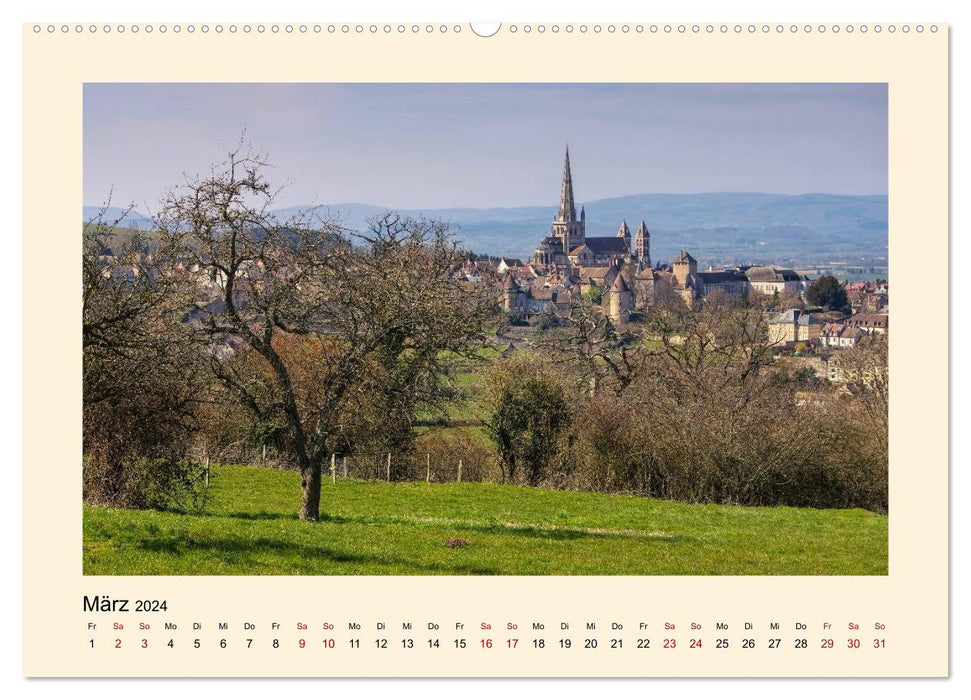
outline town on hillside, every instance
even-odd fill
[[[513,327],[534,328],[569,318],[580,298],[593,301],[603,315],[619,328],[640,323],[651,308],[676,299],[690,309],[714,297],[757,300],[765,309],[765,321],[770,342],[777,350],[795,357],[835,383],[845,379],[833,350],[853,348],[874,336],[888,334],[889,283],[882,279],[839,283],[839,293],[845,296],[845,303],[826,306],[812,303],[814,279],[795,270],[758,264],[699,269],[698,261],[685,249],[671,262],[651,262],[651,232],[642,218],[632,231],[627,219],[621,221],[615,236],[597,237],[586,235],[586,209],[576,204],[568,147],[564,159],[558,210],[547,235],[540,240],[530,260],[507,257],[466,261],[460,273],[467,282],[493,284],[498,302]]]

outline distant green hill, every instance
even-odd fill
[[[755,193],[706,193],[698,194],[641,194],[585,202],[588,236],[613,236],[624,218],[632,228],[643,219],[652,235],[653,261],[671,261],[681,248],[688,249],[702,264],[755,262],[785,264],[845,260],[850,262],[885,257],[888,251],[888,196],[816,194],[790,195]],[[464,246],[482,253],[526,258],[547,233],[557,208],[553,205],[531,207],[400,210],[405,214],[445,219],[459,227]],[[350,229],[364,229],[367,219],[385,210],[381,207],[357,202],[320,207],[320,216],[338,218]],[[122,224],[144,228],[151,227],[148,218],[133,212]],[[302,208],[292,207],[275,212],[281,219],[292,215]],[[91,215],[97,208],[85,207],[85,215]]]

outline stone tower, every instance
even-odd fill
[[[607,314],[611,321],[616,324],[625,323],[630,319],[630,312],[633,306],[633,300],[631,292],[622,274],[618,273],[607,291]]]
[[[682,250],[673,264],[674,275],[683,287],[686,287],[686,282],[689,276],[697,274],[697,261],[686,251]]]
[[[585,244],[585,212],[581,210],[581,216],[578,220],[575,205],[571,170],[568,147],[567,146],[565,158],[558,215],[552,222],[552,235],[560,239],[563,245],[563,253],[568,254],[576,247]]]
[[[504,305],[506,313],[513,313],[519,310],[519,297],[520,291],[518,286],[511,275],[507,275],[504,287]]]
[[[617,232],[617,238],[622,239],[625,243],[626,251],[631,252],[631,233],[625,219],[623,220]]]
[[[634,251],[641,264],[641,268],[652,268],[650,246],[650,234],[643,219],[636,231],[634,238]]]

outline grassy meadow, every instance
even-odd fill
[[[304,523],[296,519],[301,495],[297,473],[252,467],[226,466],[213,470],[210,503],[201,515],[84,506],[83,566],[85,575],[406,575],[884,575],[888,568],[888,517],[861,510],[829,510],[684,504],[635,497],[559,491],[481,483],[440,484],[367,482],[352,480],[324,481],[320,523]],[[450,549],[444,542],[454,537],[469,545]]]

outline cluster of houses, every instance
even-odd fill
[[[759,265],[699,270],[697,259],[683,249],[671,263],[654,266],[651,260],[651,235],[643,219],[632,234],[627,221],[622,221],[614,237],[586,236],[586,209],[575,204],[568,149],[564,163],[559,207],[548,235],[541,240],[529,261],[505,257],[497,261],[469,261],[460,273],[471,282],[491,281],[499,291],[503,311],[526,321],[551,314],[568,317],[581,296],[601,305],[603,313],[617,324],[626,323],[655,304],[665,295],[675,295],[689,304],[713,295],[739,296],[754,293],[772,296],[783,302],[804,295],[811,283],[809,278],[791,269]],[[840,319],[832,314],[798,308],[768,310],[766,317],[769,340],[779,348],[797,349],[813,347],[823,350],[853,348],[870,336],[888,334],[888,284],[883,280],[844,284],[852,315]],[[829,369],[830,378],[839,373],[838,362]]]
[[[889,313],[859,313],[840,320],[830,320],[820,314],[796,309],[791,309],[771,316],[767,320],[769,340],[781,347],[789,347],[800,344],[825,348],[851,348],[860,343],[863,338],[874,335],[884,335],[888,333]]]
[[[496,274],[503,279],[502,304],[505,311],[527,317],[539,314],[568,312],[575,297],[593,293],[600,298],[603,310],[615,323],[627,322],[635,314],[652,306],[659,297],[662,287],[689,303],[714,295],[740,296],[753,291],[767,295],[801,293],[807,290],[811,281],[793,270],[767,266],[742,266],[731,269],[710,269],[699,272],[697,261],[686,251],[682,251],[673,263],[652,268],[643,263],[643,258],[601,260],[589,265],[541,265],[503,257],[496,268]]]
[[[651,234],[642,219],[633,234],[626,220],[622,221],[615,236],[593,237],[586,235],[586,209],[575,204],[569,150],[565,151],[559,206],[549,231],[536,248],[530,260],[503,258],[487,271],[501,286],[501,304],[507,313],[528,319],[543,314],[568,315],[578,299],[584,296],[602,305],[603,313],[616,323],[625,323],[654,304],[665,293],[673,293],[689,304],[713,295],[741,296],[753,292],[783,298],[804,293],[811,283],[808,277],[790,269],[761,265],[699,270],[697,259],[683,249],[671,264],[651,265]],[[866,334],[887,331],[887,286],[885,282],[864,282],[847,285],[846,293],[855,315],[838,323],[794,308],[768,318],[772,339],[783,345],[802,343],[835,347],[852,347]],[[474,262],[464,273],[471,282],[481,280],[484,273]]]
[[[886,313],[889,295],[888,284],[884,279],[851,283],[844,285],[848,301],[854,313]]]

